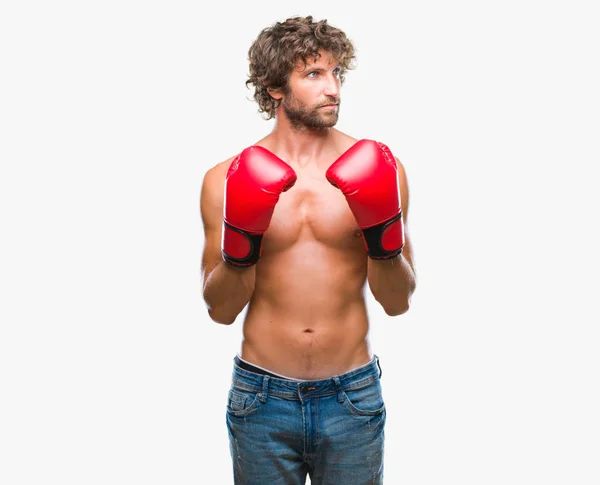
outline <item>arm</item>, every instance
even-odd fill
[[[412,259],[412,247],[407,231],[408,202],[409,198],[406,174],[404,168],[398,159],[394,157],[398,167],[398,180],[400,188],[405,240],[402,253],[392,259],[384,260],[379,260],[368,258],[368,283],[374,297],[382,306],[388,315],[395,316],[405,313],[409,309],[410,298],[416,288],[416,276]]]
[[[288,190],[295,184],[297,176],[289,165],[267,149],[259,146],[250,146],[243,150],[239,155],[208,171],[203,182],[201,201],[201,209],[206,235],[206,244],[202,264],[204,279],[203,293],[211,318],[220,323],[231,324],[249,301],[255,289],[256,264],[260,258],[263,234],[268,228],[275,207],[282,192]]]
[[[255,266],[244,268],[239,268],[226,264],[223,260],[221,249],[223,218],[224,183],[226,167],[230,164],[225,162],[224,168],[218,165],[208,170],[203,181],[200,200],[200,207],[205,236],[205,244],[202,257],[203,296],[210,318],[215,322],[228,325],[232,324],[249,301],[254,291],[255,281]]]

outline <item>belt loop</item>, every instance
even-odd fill
[[[378,368],[379,368],[379,377],[380,379],[382,375],[382,371],[381,366],[379,361],[379,357],[375,355],[376,360]]]
[[[333,376],[332,379],[334,382],[336,386],[338,393],[338,400],[341,404],[344,400],[344,398],[342,386],[340,380],[338,376]]]
[[[266,375],[264,375],[263,382],[262,391],[260,394],[260,399],[263,404],[267,401],[268,393],[268,385],[270,378],[270,376]]]

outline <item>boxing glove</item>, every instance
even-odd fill
[[[326,171],[326,179],[343,193],[361,230],[365,247],[369,256],[374,259],[391,259],[401,253],[404,245],[404,230],[396,161],[388,147],[382,143],[371,140],[360,140],[336,160]]]
[[[289,190],[296,182],[297,175],[290,166],[268,150],[259,146],[252,146],[243,150],[232,162],[226,175],[224,194],[224,210],[222,240],[222,256],[225,262],[236,267],[247,267],[257,263],[260,257],[262,238],[270,223],[274,209],[282,192]]]

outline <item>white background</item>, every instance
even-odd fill
[[[0,483],[5,484],[233,484],[224,411],[234,355],[239,349],[243,313],[231,327],[210,322],[201,297],[200,264],[203,236],[199,212],[199,193],[204,172],[270,132],[273,123],[262,120],[245,85],[248,47],[263,27],[293,15],[313,15],[343,29],[357,46],[358,63],[343,88],[340,129],[356,137],[383,140],[406,166],[410,190],[409,232],[414,248],[418,285],[409,313],[391,319],[370,299],[372,349],[381,359],[387,409],[385,476],[386,484],[600,484],[599,314],[595,301],[598,291],[597,180],[599,120],[598,23],[591,1],[401,2],[392,8],[382,2],[210,2],[206,8],[192,1],[149,2],[124,0],[97,2],[5,2],[0,9],[0,225],[2,249],[0,253]]]

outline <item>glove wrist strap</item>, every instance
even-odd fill
[[[232,266],[239,267],[248,267],[257,263],[260,257],[263,234],[251,234],[241,229],[234,227],[223,220],[223,233],[222,256],[224,261]]]
[[[404,244],[402,210],[395,217],[385,222],[362,230],[363,238],[369,256],[373,259],[391,259],[401,254]]]

